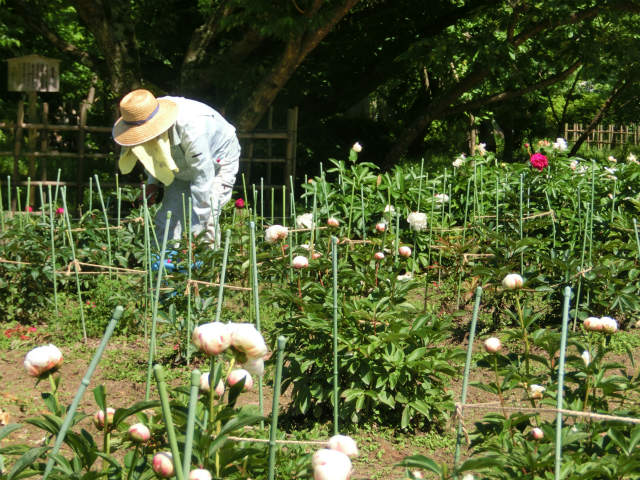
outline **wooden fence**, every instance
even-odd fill
[[[92,168],[90,161],[98,159],[106,160],[112,165],[114,174],[117,170],[117,146],[111,139],[112,126],[93,126],[86,124],[90,105],[84,102],[76,114],[76,124],[51,123],[48,103],[42,103],[40,121],[25,122],[25,102],[19,101],[15,121],[0,121],[0,131],[8,132],[5,148],[12,146],[11,150],[0,151],[0,157],[13,157],[12,185],[25,185],[29,182],[32,186],[53,184],[48,162],[53,159],[72,159],[75,167],[75,179],[61,179],[60,184],[75,187],[80,194],[88,183]],[[298,111],[297,107],[288,110],[284,127],[275,128],[273,108],[267,115],[265,129],[248,132],[237,132],[242,148],[238,181],[243,173],[247,183],[268,188],[289,184],[289,176],[295,177]],[[27,160],[29,180],[19,174],[20,160]],[[35,107],[31,107],[27,115],[30,120],[36,118]],[[138,182],[120,182],[121,186]],[[92,146],[91,151],[86,148],[89,142]],[[7,180],[0,178],[0,186]]]
[[[629,144],[636,146],[640,143],[640,131],[637,123],[624,126],[606,125],[598,125],[589,135],[585,142],[588,145],[600,149],[605,147],[609,148],[613,148]],[[571,124],[565,123],[564,134],[564,138],[569,142],[575,142],[586,129],[582,124]]]

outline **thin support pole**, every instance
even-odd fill
[[[49,215],[50,237],[51,254],[52,274],[54,297],[54,308],[56,320],[56,324],[58,324],[59,320],[58,304],[57,287],[56,264],[55,257],[55,239],[54,235],[53,212],[53,206],[50,200],[49,202]],[[48,197],[51,201],[51,185],[48,185]]]
[[[189,473],[191,469],[191,461],[196,412],[197,408],[201,372],[197,369],[193,369],[191,376],[190,395],[189,400],[187,418],[184,449],[183,462],[183,473]]]
[[[230,246],[231,229],[225,231],[225,240],[222,263],[219,284],[218,295],[218,299],[216,309],[215,321],[218,322],[220,321],[221,314],[223,302],[226,271],[229,250]]]
[[[111,241],[109,223],[108,218],[107,211],[105,207],[104,199],[102,193],[98,175],[96,173],[94,176],[95,178],[96,186],[99,196],[101,206],[103,213],[105,223],[107,240],[108,266],[112,266]],[[111,269],[109,269],[109,276],[111,279]]]
[[[482,292],[482,287],[477,287],[476,291],[474,307],[472,317],[469,334],[467,351],[463,379],[461,398],[461,404],[464,405],[466,401],[467,391],[471,364],[473,347],[475,336],[480,303]],[[462,422],[459,420],[457,429],[456,446],[454,457],[454,470],[458,463],[461,451],[462,435]]]
[[[162,247],[160,254],[156,288],[152,306],[152,323],[148,361],[148,368],[146,385],[145,400],[149,400],[153,363],[156,346],[157,314],[160,295],[160,289],[162,277],[162,273],[164,269],[165,253],[168,236],[169,227],[172,211],[167,211]]]
[[[258,282],[256,250],[255,229],[255,222],[250,222],[250,240],[251,244],[250,246],[252,281],[252,288],[256,328],[259,332],[261,331],[260,316]],[[262,416],[264,411],[263,408],[263,386],[262,377],[259,377],[258,387],[259,407],[260,415]]]
[[[277,340],[276,372],[274,381],[272,407],[270,432],[269,439],[269,453],[268,476],[268,480],[275,480],[275,464],[277,448],[276,437],[277,439],[278,421],[279,399],[281,391],[281,386],[283,363],[283,357],[286,340],[285,336],[279,336]]]
[[[555,480],[560,480],[561,476],[562,436],[562,414],[559,410],[563,408],[563,398],[564,370],[566,349],[568,325],[570,299],[571,297],[571,288],[567,285],[564,290],[564,301],[562,319],[562,330],[561,337],[560,354],[558,366],[557,406],[556,427],[555,462]]]
[[[333,431],[335,436],[339,431],[338,406],[339,395],[338,368],[338,301],[337,297],[338,293],[338,258],[337,254],[338,248],[337,244],[338,240],[335,236],[331,236],[332,252],[333,287],[333,375],[333,414],[334,419],[333,424]]]
[[[186,329],[186,360],[188,366],[190,364],[191,346],[191,334],[192,330],[191,319],[191,289],[189,288],[191,284],[192,274],[193,253],[192,250],[192,227],[191,223],[192,199],[190,196],[188,202],[188,217],[186,218],[187,236],[188,245],[187,249],[188,255],[187,270],[188,268],[187,277],[187,315],[186,322],[187,322]]]
[[[55,458],[61,447],[67,432],[72,422],[81,399],[99,362],[108,342],[114,331],[118,320],[122,317],[123,310],[123,306],[117,306],[114,310],[110,321],[106,329],[100,344],[97,349],[82,380],[71,405],[68,410],[55,442],[54,446],[49,455],[49,459],[45,468],[42,479],[46,479],[54,466]]]
[[[180,452],[178,448],[177,439],[173,422],[166,383],[162,366],[157,363],[153,368],[158,388],[163,418],[166,428],[169,443],[174,465],[175,474],[178,480],[184,480],[184,474],[180,457]]]

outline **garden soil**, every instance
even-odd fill
[[[357,438],[361,453],[355,460],[353,480],[378,479],[406,479],[403,469],[393,466],[407,456],[418,454],[425,455],[439,462],[451,463],[453,455],[454,422],[450,421],[440,437],[444,441],[435,441],[432,435],[418,432],[413,435],[394,435],[392,426],[369,426],[365,429],[349,433]],[[107,404],[114,407],[126,407],[144,399],[146,387],[145,382],[148,350],[145,341],[118,338],[112,341],[108,346],[79,405],[79,410],[91,415],[80,423],[81,427],[95,434],[92,416],[97,409],[92,390],[99,385],[104,385],[107,393]],[[13,343],[10,348],[0,352],[0,423],[21,423],[26,419],[46,412],[39,393],[50,391],[49,381],[43,381],[37,384],[35,379],[27,375],[23,367],[24,356],[32,348],[46,342],[46,338],[41,339],[35,338],[32,342]],[[59,371],[61,382],[59,397],[61,402],[66,405],[71,403],[99,343],[95,338],[86,344],[80,342],[71,347]],[[41,445],[46,439],[42,431],[27,424],[21,429],[14,432],[0,444],[24,443],[34,446]],[[185,366],[178,367],[169,368],[169,383],[173,386],[188,385],[190,369]],[[497,400],[484,391],[470,387],[466,403],[479,403]],[[481,418],[486,411],[476,410],[466,410],[463,422],[470,431],[473,427],[473,421]],[[258,396],[255,387],[253,391],[240,396],[239,404],[258,406]],[[272,398],[271,388],[264,386],[264,404],[265,414],[270,414]],[[450,385],[455,398],[460,398],[461,376]],[[482,372],[472,373],[471,380],[487,381]],[[285,391],[281,398],[282,408],[286,408],[289,397]],[[171,363],[171,354],[159,358],[166,365]],[[508,403],[525,405],[521,399],[511,398]],[[151,398],[158,398],[154,382],[151,391]],[[629,363],[627,357],[621,355],[614,360]],[[317,447],[310,445],[306,451],[311,454]],[[635,373],[635,367],[629,365],[630,373]]]

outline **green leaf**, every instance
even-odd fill
[[[413,456],[405,457],[401,462],[396,465],[411,468],[418,468],[426,470],[434,473],[440,476],[442,475],[442,467],[435,462],[431,459],[425,456],[421,455],[415,455]]]
[[[48,446],[42,447],[37,447],[30,450],[20,457],[13,466],[7,477],[7,480],[12,480],[23,471],[30,466],[50,448],[52,448]]]

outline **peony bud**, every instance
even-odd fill
[[[338,219],[334,217],[330,217],[327,221],[327,225],[334,228],[338,227],[340,223]]]
[[[375,227],[376,231],[380,232],[381,233],[385,232],[387,226],[385,222],[378,222]]]
[[[349,480],[352,467],[351,461],[348,456],[339,451],[328,449],[321,449],[314,453],[312,460],[312,464],[314,471],[314,480]]]
[[[385,258],[385,257],[384,253],[379,251],[374,254],[374,259],[378,261],[379,261]]]
[[[95,413],[94,418],[94,422],[99,430],[100,429],[104,428],[105,424],[105,415],[103,410],[100,410]],[[108,406],[107,411],[107,416],[106,421],[107,425],[112,425],[114,416],[116,410]]]
[[[538,427],[534,427],[531,431],[531,435],[533,439],[538,440],[542,440],[540,439],[544,438],[544,434],[542,430]]]
[[[600,321],[602,325],[602,330],[607,333],[615,333],[618,329],[618,324],[616,320],[610,317],[601,317]]]
[[[154,472],[158,475],[163,478],[168,478],[174,475],[174,468],[172,456],[170,452],[161,452],[154,455],[152,461],[152,468]]]
[[[355,142],[352,147],[352,150],[357,153],[359,153],[361,152],[363,147],[362,146],[359,142]]]
[[[297,269],[302,269],[308,267],[309,263],[307,257],[300,255],[301,256],[297,256],[292,259],[292,266]]]
[[[485,339],[484,346],[486,351],[490,353],[497,353],[501,348],[501,341],[496,337],[491,337],[486,340]]]
[[[259,376],[263,376],[264,372],[264,360],[261,358],[248,358],[244,364],[244,368],[252,375]]]
[[[50,343],[49,345],[38,347],[28,352],[24,361],[24,365],[28,373],[33,376],[39,376],[58,367],[63,361],[63,357],[61,352],[57,347]]]
[[[253,385],[253,380],[250,374],[247,370],[243,369],[233,369],[229,374],[227,378],[227,382],[230,386],[234,386],[243,379],[246,379],[243,387],[243,391],[248,391],[252,389]]]
[[[143,443],[147,442],[150,439],[151,435],[150,431],[148,427],[142,423],[138,423],[131,426],[128,430],[129,435],[132,440],[136,442]]]
[[[208,470],[204,469],[194,469],[189,473],[188,480],[209,480],[213,479],[211,474]]]
[[[589,365],[591,361],[591,357],[589,351],[586,350],[582,352],[581,358],[583,359],[585,366],[589,366]]]
[[[266,344],[261,334],[257,330],[253,324],[245,323],[230,324],[232,325],[231,345],[236,349],[245,353],[248,357],[257,358],[264,357],[268,351]]]
[[[539,399],[543,398],[543,394],[546,389],[546,388],[540,385],[535,384],[531,384],[529,388],[529,393],[531,398],[534,399]]]
[[[512,273],[505,276],[501,284],[507,289],[517,289],[523,287],[523,279],[518,273]]]
[[[311,258],[314,260],[316,260],[322,257],[322,253],[317,251],[312,253]]]
[[[591,331],[596,331],[600,329],[600,327],[601,323],[600,318],[594,317],[587,317],[583,322],[583,324],[586,330]]]
[[[349,457],[358,456],[358,449],[356,443],[352,437],[341,435],[335,435],[329,439],[328,444],[329,449],[335,450],[341,452]]]
[[[200,380],[200,389],[203,391],[208,392],[210,391],[209,376],[209,372],[206,372],[201,375]],[[214,392],[218,397],[222,397],[225,391],[225,386],[223,381],[219,380]]]
[[[245,203],[243,199],[244,198],[238,198],[235,202],[235,208],[240,209],[246,208],[245,207]]]
[[[230,326],[221,322],[213,322],[200,325],[195,328],[192,335],[192,340],[195,346],[208,355],[217,355],[221,353],[229,347],[231,343],[231,335],[232,331]]]
[[[409,258],[411,256],[412,252],[411,248],[408,246],[400,246],[398,249],[398,251],[399,255],[405,258]]]

